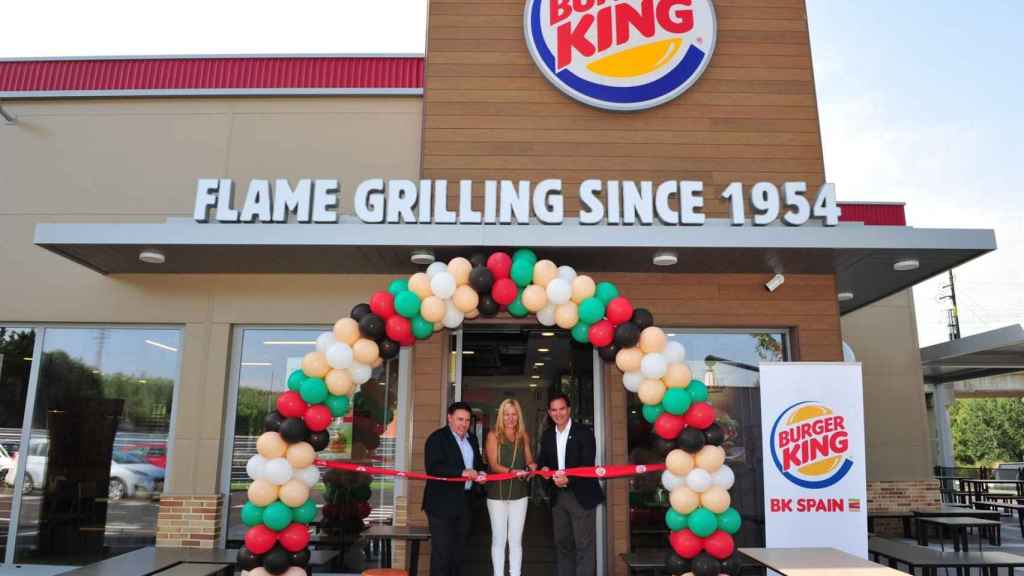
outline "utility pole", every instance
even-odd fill
[[[942,287],[949,289],[949,294],[938,297],[941,300],[950,300],[951,304],[951,308],[947,312],[947,322],[949,333],[949,341],[960,339],[961,335],[959,321],[955,289],[955,281],[952,268],[948,271],[949,277],[949,284]]]

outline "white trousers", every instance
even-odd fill
[[[527,509],[528,498],[524,497],[516,500],[505,500],[487,499],[487,506],[489,514],[492,533],[492,542],[491,551],[494,576],[504,576],[505,556],[505,549],[507,543],[509,551],[510,576],[521,576],[523,550],[522,545],[522,537]]]

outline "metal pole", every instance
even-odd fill
[[[958,310],[955,289],[955,282],[952,268],[948,271],[950,283],[950,297],[952,305],[952,321],[951,328],[952,330],[951,339],[960,339],[961,337],[958,315]]]

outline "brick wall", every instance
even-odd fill
[[[195,494],[187,496],[161,496],[157,525],[157,547],[177,547],[214,548],[222,523],[223,495],[200,496]]]
[[[937,508],[941,506],[938,480],[930,480],[902,481],[871,481],[867,482],[868,494],[868,512],[878,512],[903,511],[914,509]]]

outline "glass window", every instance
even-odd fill
[[[6,551],[15,478],[12,472],[14,461],[18,453],[35,340],[35,331],[30,328],[12,328],[0,326],[0,398],[4,398],[0,405],[0,559]]]
[[[247,499],[246,490],[251,481],[246,474],[246,461],[257,452],[255,446],[258,436],[264,432],[264,419],[274,408],[276,397],[287,389],[287,376],[300,367],[303,355],[315,349],[315,340],[326,328],[268,329],[247,328],[241,330],[240,358],[236,359],[238,380],[229,491],[228,548],[241,547],[247,527],[241,522],[240,512]],[[365,557],[363,547],[354,545],[360,531],[373,523],[390,524],[394,516],[394,483],[393,479],[323,470],[323,481],[314,488],[312,496],[321,512],[314,524],[313,540],[316,546],[343,549],[345,572],[358,572],[374,561]],[[372,378],[353,395],[352,410],[344,417],[335,419],[328,429],[331,436],[330,445],[317,456],[325,460],[340,460],[394,469],[396,450],[396,418],[399,363],[397,359],[375,367]]]
[[[743,514],[744,524],[736,539],[737,546],[762,546],[764,541],[762,512],[763,500],[758,363],[762,361],[783,361],[788,359],[786,332],[779,331],[757,332],[742,332],[679,330],[666,329],[669,338],[683,344],[686,351],[686,362],[694,377],[705,382],[709,389],[709,400],[715,408],[718,422],[726,432],[725,448],[728,464],[735,473],[736,483],[730,491],[734,507]],[[631,478],[629,495],[631,550],[654,549],[663,550],[668,532],[664,519],[668,506],[668,494],[661,485],[659,473]],[[664,460],[655,447],[652,426],[642,416],[642,403],[631,393],[628,400],[628,431],[627,438],[630,462],[635,464],[660,463]]]
[[[47,328],[43,337],[43,350],[27,455],[14,466],[26,465],[15,555],[16,562],[68,565],[86,564],[154,544],[159,497],[163,489],[165,459],[153,460],[141,455],[151,448],[165,451],[170,429],[171,401],[179,376],[181,333],[175,329],[95,328]]]

